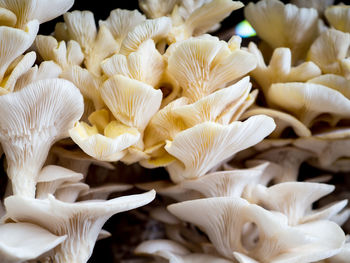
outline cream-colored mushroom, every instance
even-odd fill
[[[38,31],[39,25],[38,20],[33,20],[28,22],[25,26],[24,30],[12,28],[4,26],[0,26],[0,42],[2,47],[0,53],[0,78],[3,82],[3,80],[5,73],[10,65],[16,58],[24,53],[32,44]]]
[[[342,76],[333,74],[325,74],[308,80],[307,82],[310,83],[319,84],[333,89],[338,91],[343,94],[346,98],[350,99],[350,80],[349,80]]]
[[[26,54],[21,56],[20,56],[13,61],[9,66],[4,74],[3,78],[0,84],[0,93],[4,93],[13,92],[13,91],[18,89],[18,85],[20,85],[20,78],[28,72],[34,63],[36,59],[36,55],[35,52],[30,52]]]
[[[126,196],[106,201],[89,201],[74,203],[65,203],[57,200],[52,196],[45,200],[32,199],[19,196],[13,196],[9,197],[5,200],[5,204],[7,211],[7,218],[20,222],[24,222],[33,223],[47,229],[53,233],[59,235],[67,235],[66,240],[54,249],[54,253],[50,259],[56,262],[76,262],[83,263],[87,261],[91,255],[95,242],[104,223],[114,214],[133,209],[151,202],[155,196],[155,191],[151,191],[142,194]]]
[[[52,61],[59,65],[63,71],[64,71],[75,65],[80,66],[84,59],[84,55],[79,44],[74,40],[69,40],[68,42],[62,41],[58,42],[54,37],[50,36],[38,35],[35,40],[35,46],[38,53],[39,53],[43,60],[48,61]]]
[[[350,116],[350,100],[338,91],[319,84],[291,82],[292,83],[281,83],[273,84],[269,90],[267,97],[268,101],[273,105],[288,111],[295,116],[308,127],[312,126],[316,122],[318,117],[322,114],[326,114],[330,117],[323,120],[327,121],[331,126],[335,125],[342,117],[348,119]]]
[[[238,79],[243,76],[256,67],[256,60],[254,56],[246,51],[238,50],[231,51],[225,41],[219,41],[216,37],[206,36],[202,37],[192,38],[176,44],[169,53],[168,62],[168,70],[175,78],[183,89],[182,96],[187,97],[191,103],[196,101],[208,95],[217,90],[225,87],[225,85]]]
[[[150,86],[139,81],[128,78],[121,75],[117,75],[110,78],[105,82],[101,88],[101,94],[102,98],[116,119],[128,126],[137,128],[142,133],[151,118],[157,111],[159,109],[162,97],[162,91],[154,89]]]
[[[319,66],[323,73],[329,73],[341,75],[348,77],[350,73],[348,72],[350,71],[348,67],[349,62],[348,58],[348,52],[350,44],[350,34],[346,33],[333,29],[329,29],[321,34],[313,43],[310,48],[307,58]]]
[[[118,74],[143,82],[152,86],[155,88],[160,84],[160,81],[165,69],[165,61],[161,55],[156,48],[154,43],[152,39],[148,39],[140,45],[140,46],[136,51],[131,53],[127,56],[119,54],[116,54],[102,62],[101,67],[104,73],[109,77]]]
[[[141,14],[138,10],[132,10],[134,11],[120,9],[116,9],[111,11],[109,17],[105,20],[99,20],[99,26],[105,26],[109,29],[116,41],[119,49],[123,40],[128,34],[130,32],[138,25],[142,23],[146,20],[145,16]]]
[[[166,37],[171,28],[171,19],[166,17],[161,17],[156,19],[149,19],[139,24],[131,31],[127,34],[122,42],[120,50],[120,54],[127,55],[131,53],[136,51],[142,43],[151,38],[156,43]]]
[[[242,114],[242,119],[248,118],[252,116],[262,114],[273,118],[276,124],[276,129],[270,134],[269,138],[280,138],[285,130],[289,128],[292,128],[295,134],[300,137],[307,137],[311,136],[311,131],[301,122],[297,119],[291,115],[280,111],[268,108],[258,107],[253,107]]]
[[[248,51],[256,56],[258,63],[256,68],[250,73],[253,78],[258,82],[263,91],[265,96],[266,96],[271,85],[271,84],[281,82],[304,82],[321,74],[321,70],[312,62],[305,62],[298,65],[294,67],[292,65],[292,54],[290,49],[281,47],[274,50],[268,66],[265,64],[263,55],[256,45],[255,43],[251,42],[248,47]]]
[[[259,37],[268,43],[272,48],[283,47],[287,47],[291,49],[293,56],[293,61],[296,62],[299,60],[304,58],[308,49],[313,41],[317,37],[318,31],[318,14],[316,10],[311,8],[298,8],[297,6],[290,4],[284,5],[281,1],[275,0],[262,0],[255,4],[250,2],[245,8],[244,11],[246,19],[248,20],[256,31]]]
[[[228,158],[233,156],[237,152],[256,144],[273,131],[275,127],[273,120],[269,117],[261,115],[257,115],[248,119],[244,122],[234,122],[228,125],[222,125],[211,122],[204,122],[177,134],[173,141],[168,141],[165,147],[166,151],[177,159],[177,160],[166,167],[173,182],[177,183],[185,179],[193,179],[204,175],[211,169]]]
[[[332,27],[343,32],[345,32],[350,33],[350,6],[340,5],[338,6],[332,6],[327,8],[325,12],[325,16]]]
[[[257,184],[261,175],[262,175],[263,171],[262,169],[250,168],[252,169],[239,169],[228,171],[222,171],[210,173],[196,179],[190,180],[185,180],[183,183],[183,187],[189,189],[197,191],[201,193],[206,197],[219,197],[223,196],[232,197],[242,197],[242,194],[245,188],[248,184]],[[266,164],[262,164],[262,166],[266,166]]]
[[[151,19],[158,18],[164,16],[165,16],[171,13],[175,5],[179,1],[175,0],[164,1],[160,0],[139,0],[139,6],[142,11],[146,14],[148,18],[153,18]]]
[[[63,14],[73,6],[74,0],[14,0],[1,0],[0,7],[8,9],[16,15],[17,19],[16,23],[16,27],[24,29],[27,23],[32,20],[38,20],[40,24],[53,19]]]
[[[190,38],[192,36],[198,36],[208,32],[209,31],[217,29],[220,27],[220,22],[230,15],[232,11],[236,10],[243,7],[243,3],[239,1],[225,0],[213,0],[211,1],[187,1],[187,3],[180,3],[180,7],[176,6],[171,14],[174,26],[169,34],[168,39],[172,43]],[[188,7],[191,3],[192,2],[193,6],[189,9]],[[186,12],[182,12],[186,9]]]
[[[39,67],[35,65],[28,70],[28,71],[19,77],[15,84],[14,88],[15,92],[20,90],[31,83],[36,81],[45,79],[58,78],[62,71],[61,67],[52,61],[45,61],[41,63]]]
[[[8,223],[4,224],[0,224],[0,255],[2,263],[18,263],[27,262],[27,260],[33,260],[57,246],[65,240],[67,236],[57,236],[51,233],[47,230],[34,224],[26,223]]]
[[[59,187],[66,182],[73,182],[75,183],[83,179],[83,175],[62,167],[54,165],[48,165],[43,168],[40,172],[37,179],[36,194],[36,198],[42,199],[46,198],[50,194],[54,194]]]
[[[0,139],[8,164],[7,173],[12,182],[14,194],[30,196],[35,197],[35,190],[36,180],[48,154],[51,145],[58,140],[68,136],[68,130],[81,117],[83,110],[83,102],[82,97],[78,89],[71,83],[65,80],[59,79],[49,79],[35,82],[29,85],[17,92],[8,94],[0,97],[0,105],[2,113],[0,119]]]

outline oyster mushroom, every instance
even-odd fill
[[[65,80],[59,79],[49,79],[47,80],[40,80],[29,85],[17,92],[8,94],[0,97],[0,102],[2,114],[0,118],[0,139],[8,164],[7,173],[12,182],[14,194],[35,197],[35,190],[36,180],[48,154],[50,147],[57,141],[68,136],[68,130],[81,117],[83,109],[83,102],[82,97],[78,89],[71,83]],[[68,107],[71,111],[66,111]]]

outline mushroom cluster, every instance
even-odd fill
[[[350,6],[333,4],[332,0],[296,0],[287,5],[277,0],[264,0],[244,6],[242,2],[229,0],[138,0],[142,12],[119,9],[112,10],[107,19],[96,22],[91,11],[68,11],[75,0],[0,0],[0,39],[2,43],[0,53],[0,153],[8,179],[0,204],[0,262],[87,262],[92,254],[95,242],[111,234],[101,228],[112,215],[149,204],[158,192],[160,203],[148,209],[148,216],[164,227],[164,239],[145,240],[136,247],[137,262],[193,263],[197,262],[282,263],[347,263],[350,252],[350,241],[341,226],[350,218],[347,199],[327,201],[327,197],[336,187],[326,183],[334,177],[348,175],[350,167]],[[220,23],[234,11],[244,7],[245,17],[257,32],[259,40],[243,48],[241,36],[233,35],[224,40],[210,33],[220,28]],[[132,185],[117,180],[124,171],[117,168],[117,163],[133,164],[143,169],[165,168],[169,176],[161,180],[132,181]],[[39,25],[63,14],[63,22],[57,23],[52,35],[37,35]],[[91,164],[115,176],[114,184],[103,184]],[[111,193],[125,191],[137,187],[136,194],[108,199]],[[309,175],[302,179],[300,169],[302,165],[318,171],[319,176]],[[93,177],[99,184],[90,186],[87,177]]]

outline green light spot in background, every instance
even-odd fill
[[[238,24],[237,25],[235,29],[235,34],[238,35],[243,38],[246,38],[255,36],[256,34],[255,30],[253,28],[247,20],[244,20]]]

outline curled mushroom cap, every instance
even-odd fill
[[[329,29],[322,33],[314,42],[310,48],[308,52],[308,59],[314,62],[318,66],[319,66],[323,73],[329,73],[341,75],[347,74],[349,73],[347,68],[348,60],[347,60],[350,43],[350,33],[344,33],[335,29]]]
[[[164,16],[170,14],[173,9],[175,5],[179,1],[175,0],[166,1],[158,0],[139,0],[139,6],[142,11],[146,14],[148,18],[156,18]]]
[[[312,204],[324,196],[327,195],[334,190],[334,186],[326,184],[301,182],[287,182],[274,185],[268,188],[260,185],[255,188],[254,194],[259,203],[266,208],[272,210],[280,212],[287,216],[289,225],[297,225],[311,221],[331,218],[332,216],[336,214],[346,206],[346,200],[320,210],[312,210]]]
[[[339,252],[345,241],[345,237],[344,233],[338,225],[329,221],[318,221],[293,227],[288,225],[287,217],[279,213],[271,212],[256,205],[249,204],[246,200],[235,197],[214,197],[183,202],[168,206],[168,210],[181,219],[193,223],[201,228],[208,236],[210,240],[220,254],[230,259],[234,258],[233,252],[243,253],[254,261],[240,261],[243,262],[260,262],[264,263],[273,262],[305,262],[311,262],[327,258],[334,255]],[[248,224],[255,224],[258,232],[257,241],[249,246],[242,241],[243,237],[250,233],[244,231],[244,226]]]
[[[45,228],[57,235],[67,235],[67,238],[61,245],[54,249],[54,254],[51,259],[57,262],[87,262],[92,252],[95,243],[102,227],[105,222],[114,214],[133,209],[151,202],[155,196],[155,191],[149,191],[147,193],[122,197],[113,199],[106,201],[89,201],[74,203],[65,203],[57,200],[52,196],[44,200],[32,199],[19,196],[11,196],[5,200],[5,205],[7,209],[7,217],[20,222],[26,222],[35,224]]]
[[[3,26],[0,27],[0,35],[1,43],[0,41],[2,47],[0,53],[0,79],[3,80],[4,75],[9,66],[14,60],[28,49],[32,44],[38,31],[39,25],[37,20],[33,20],[28,22],[25,26],[24,30]]]
[[[130,31],[131,31],[138,25],[146,20],[145,16],[143,15],[137,10],[130,11],[130,10],[115,9],[111,11],[109,17],[105,20],[99,20],[99,26],[105,26],[109,29],[116,41],[120,48],[121,43]]]
[[[35,189],[36,179],[42,166],[44,163],[51,145],[58,140],[68,137],[68,131],[81,116],[83,111],[83,100],[79,91],[73,84],[68,81],[60,79],[48,79],[38,81],[31,84],[17,92],[8,94],[0,97],[0,106],[3,113],[0,117],[0,140],[7,159],[8,165],[7,173],[12,181],[14,193],[22,195],[35,196]]]
[[[8,223],[0,225],[0,251],[1,261],[4,263],[19,263],[34,259],[38,257],[44,253],[52,249],[61,243],[66,239],[66,236],[57,236],[51,233],[47,230],[43,228],[33,224],[27,223]]]
[[[208,1],[182,1],[175,7],[171,15],[174,25],[167,39],[172,43],[190,38],[192,36],[198,36],[211,31],[218,29],[221,21],[231,14],[231,12],[244,6],[242,2],[229,0],[214,0]]]
[[[270,103],[286,110],[297,117],[302,122],[309,127],[317,121],[316,117],[317,117],[323,113],[330,115],[329,122],[334,125],[342,118],[350,118],[350,100],[336,90],[327,87],[322,85],[310,83],[302,83],[292,82],[290,83],[281,83],[273,84],[270,89],[267,96]]]
[[[350,33],[350,6],[340,5],[342,6],[332,6],[326,9],[325,14],[326,17],[331,26],[340,31]]]
[[[171,163],[167,168],[173,181],[178,182],[183,180],[196,178],[202,176],[215,166],[236,153],[253,145],[259,142],[271,132],[276,127],[273,121],[270,117],[259,115],[250,118],[244,122],[234,122],[228,125],[222,125],[211,122],[204,122],[177,134],[173,141],[168,141],[165,148],[168,153],[177,158],[175,162]]]
[[[261,52],[258,48],[255,43],[251,42],[248,47],[248,51],[255,55],[257,59],[258,63],[256,68],[250,73],[253,78],[258,82],[262,89],[265,95],[267,94],[271,84],[281,82],[303,82],[320,75],[321,71],[315,63],[311,62],[305,62],[293,67],[292,64],[292,54],[290,49],[281,47],[274,50],[268,66],[265,63],[264,58]]]
[[[165,38],[171,28],[172,23],[170,18],[166,17],[161,17],[154,19],[149,19],[143,22],[138,25],[131,31],[127,34],[122,43],[120,50],[120,54],[127,55],[131,53],[136,51],[143,42],[149,39],[153,39],[155,43]]]
[[[36,193],[36,198],[41,198],[39,199],[47,198],[48,194],[54,194],[57,188],[61,185],[66,182],[77,182],[83,179],[83,175],[62,167],[54,165],[48,165],[41,170],[37,180]]]
[[[255,4],[251,3],[246,6],[244,12],[247,19],[252,25],[260,38],[267,42],[272,48],[283,47],[287,47],[292,50],[294,62],[304,58],[307,50],[313,41],[317,36],[318,30],[317,31],[318,14],[316,10],[311,8],[298,8],[297,6],[290,4],[285,5],[281,2],[277,0],[262,0]]]
[[[63,14],[73,6],[74,0],[14,0],[0,0],[0,7],[2,7],[11,10],[17,17],[16,27],[20,28],[24,28],[26,23],[31,20],[37,19],[39,23],[43,23],[53,19]]]
[[[155,87],[159,84],[165,68],[165,61],[156,48],[153,39],[149,39],[140,45],[137,51],[133,52],[126,56],[120,54],[116,54],[109,58],[103,61],[101,65],[103,71],[106,75],[110,77],[114,75],[119,74],[141,81]]]
[[[183,91],[182,96],[187,97],[190,102],[194,102],[210,94],[218,89],[224,88],[227,83],[234,81],[241,77],[256,67],[256,60],[254,56],[246,51],[238,50],[230,50],[227,43],[223,41],[220,41],[216,38],[207,35],[203,37],[192,38],[175,44],[169,53],[168,62],[168,69],[178,82]]]

